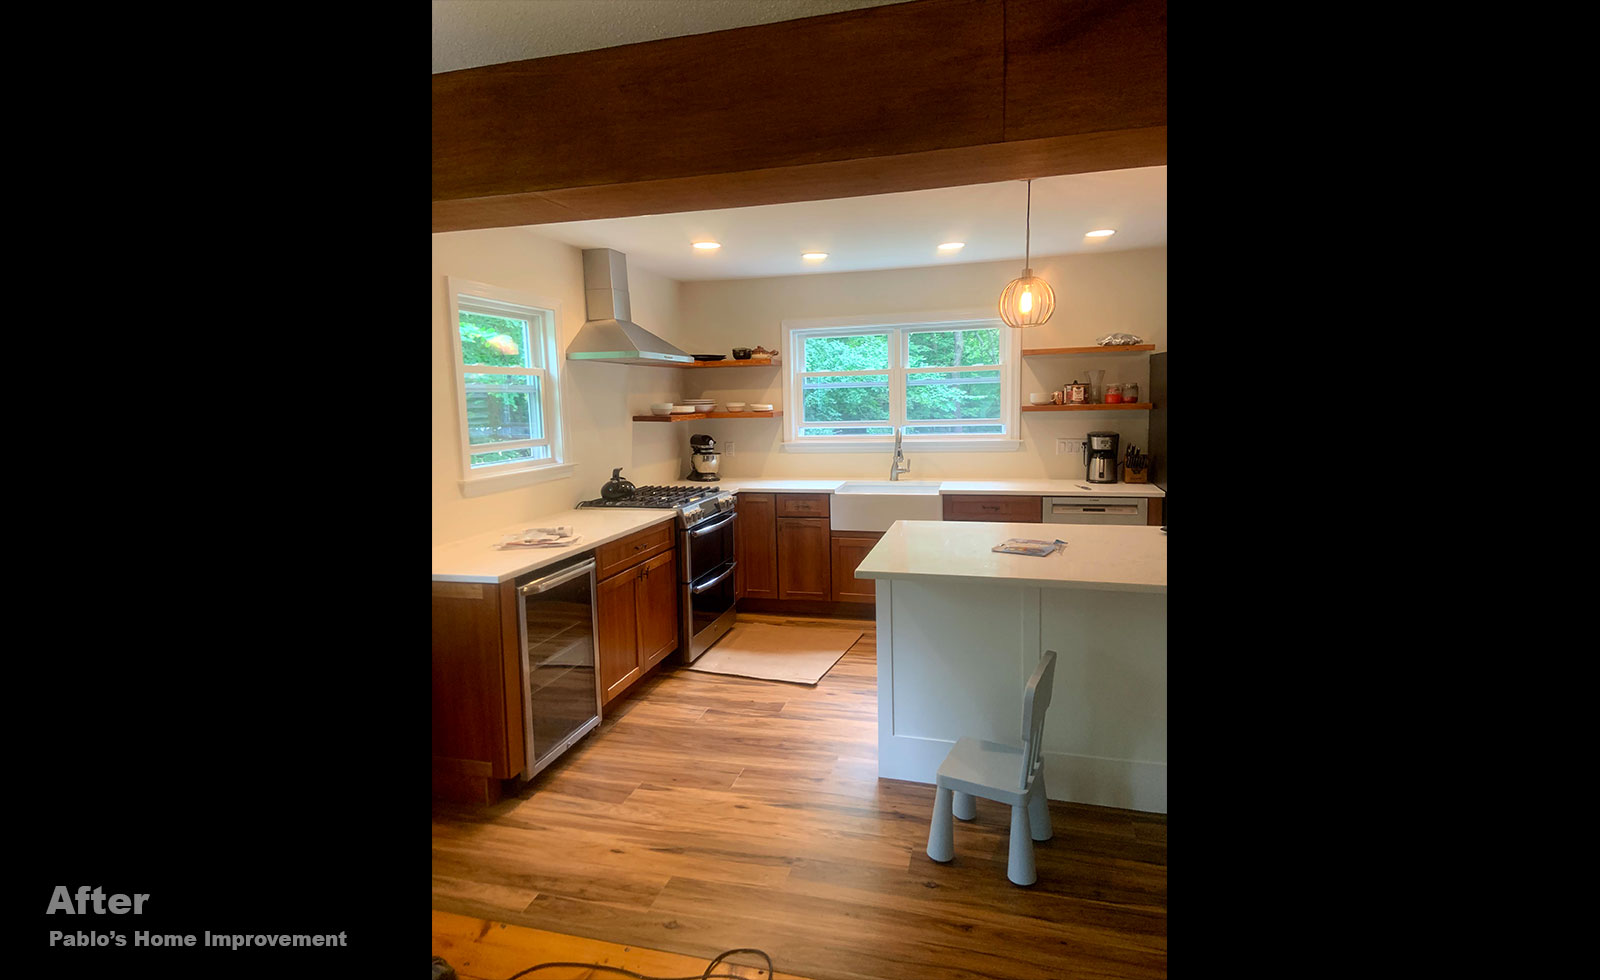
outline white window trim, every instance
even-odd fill
[[[457,455],[462,474],[457,486],[464,497],[474,497],[542,482],[571,477],[577,465],[566,458],[567,417],[560,351],[560,325],[563,321],[561,304],[548,298],[471,280],[446,276],[447,326],[451,338],[453,383],[457,417]],[[463,295],[493,304],[548,311],[547,329],[540,330],[545,368],[493,368],[469,373],[530,374],[540,376],[545,430],[544,439],[520,441],[517,445],[550,444],[551,455],[549,459],[500,464],[486,470],[473,471],[470,465],[471,449],[468,436],[464,379],[460,333],[460,300]]]
[[[779,451],[787,453],[883,452],[893,447],[894,435],[841,437],[809,437],[802,441],[798,435],[802,414],[799,387],[793,380],[805,362],[796,334],[824,328],[832,331],[869,333],[877,329],[933,324],[971,324],[975,327],[1000,327],[1001,372],[1010,382],[1002,385],[1001,419],[1006,426],[1007,437],[975,436],[903,436],[902,443],[909,450],[941,452],[1011,452],[1021,450],[1020,427],[1020,348],[1015,329],[1008,328],[992,309],[965,309],[908,313],[782,320],[780,345],[786,368],[782,373],[784,433]],[[891,406],[895,398],[904,399],[903,385],[893,369],[899,355],[891,350]]]

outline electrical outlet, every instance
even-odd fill
[[[727,442],[725,445],[725,455],[732,456],[736,455],[736,444],[732,442]]]
[[[1057,438],[1056,443],[1056,455],[1081,455],[1083,448],[1083,440],[1079,439],[1063,438]]]

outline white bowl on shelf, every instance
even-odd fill
[[[674,405],[669,414],[686,414],[699,412],[704,410],[691,405]]]
[[[1031,405],[1046,405],[1052,403],[1052,395],[1049,393],[1030,393],[1028,397]]]
[[[753,403],[748,406],[751,411],[762,412],[769,412],[774,410],[774,405],[761,403]]]
[[[746,403],[742,402],[735,402],[729,401],[725,407],[728,412],[743,412],[746,408]]]
[[[686,399],[681,401],[677,404],[687,405],[706,406],[710,406],[716,404],[715,399]]]
[[[656,415],[667,415],[671,414],[674,407],[673,403],[669,402],[665,403],[652,403],[649,410]]]

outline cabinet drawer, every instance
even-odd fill
[[[597,579],[602,580],[673,548],[676,529],[675,520],[668,520],[612,542],[600,546],[595,550]]]
[[[1001,496],[945,495],[943,499],[943,519],[947,521],[979,521],[1042,523],[1042,496]]]
[[[776,515],[780,517],[826,517],[830,515],[828,494],[776,493],[777,508]]]

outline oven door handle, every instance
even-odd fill
[[[688,537],[693,538],[701,537],[714,531],[718,530],[733,520],[737,516],[737,512],[730,512],[726,517],[714,523],[688,531]]]
[[[691,594],[697,595],[707,591],[721,582],[734,572],[737,562],[729,562],[727,569],[708,582],[691,586]]]

